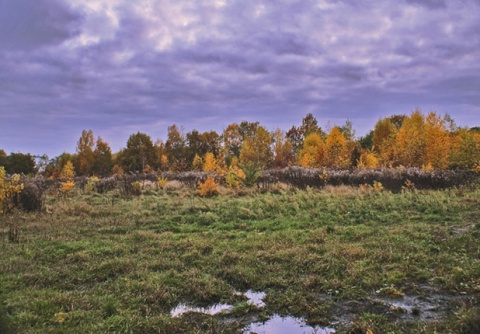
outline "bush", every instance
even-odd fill
[[[203,183],[199,182],[198,185],[197,194],[202,197],[212,197],[218,195],[218,186],[214,179],[212,177],[208,177]]]
[[[35,211],[41,211],[43,207],[44,203],[44,190],[32,182],[28,182],[22,191],[19,196],[19,200],[21,205],[23,209],[30,212]]]
[[[142,190],[143,186],[141,182],[139,181],[135,181],[131,183],[132,189],[132,193],[137,196],[141,195]]]
[[[0,167],[0,213],[7,213],[11,211],[15,205],[17,196],[23,189],[24,186],[23,183],[20,183],[20,178],[17,174],[10,178],[7,178],[5,172],[4,167]]]

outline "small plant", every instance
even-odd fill
[[[375,193],[379,193],[383,191],[384,189],[383,185],[382,183],[378,181],[374,181],[372,185],[367,184],[363,184],[359,185],[359,187],[362,192],[371,193],[371,192]]]
[[[434,169],[431,163],[432,162],[428,162],[428,163],[421,166],[421,170],[425,172],[432,172]]]
[[[135,181],[131,183],[132,189],[132,194],[136,196],[142,195],[141,194],[143,186],[141,182],[139,181]]]
[[[480,161],[478,162],[474,165],[473,171],[478,174],[480,174]]]
[[[382,183],[378,181],[374,181],[373,186],[372,188],[373,192],[378,193],[382,192],[384,189],[384,188]]]
[[[165,189],[166,185],[167,187],[168,179],[164,177],[158,177],[157,180],[157,187],[160,189]]]
[[[14,200],[17,195],[23,190],[24,186],[20,181],[20,175],[14,175],[11,179],[7,179],[4,167],[0,167],[0,213],[7,213],[13,209],[14,205]]]
[[[242,183],[247,187],[253,187],[256,183],[258,180],[260,176],[260,167],[256,164],[252,162],[250,162],[246,164],[241,166],[241,170],[242,170],[245,176],[242,180],[241,178]]]
[[[97,183],[101,180],[98,177],[94,176],[87,178],[86,188],[85,188],[87,192],[93,192],[97,190],[96,187]]]
[[[61,194],[66,195],[70,194],[73,190],[75,186],[75,184],[73,180],[72,181],[68,180],[70,181],[61,182],[60,185],[60,190]]]
[[[239,168],[235,166],[230,166],[226,179],[226,182],[229,187],[233,189],[238,189],[242,187],[243,183],[243,179],[245,179],[245,173]]]
[[[414,191],[415,189],[415,184],[411,181],[407,179],[404,185],[403,187],[402,185],[402,190],[405,191]]]
[[[319,176],[320,179],[323,185],[323,186],[327,185],[328,181],[329,178],[328,173],[324,168]]]
[[[218,186],[214,179],[212,177],[208,177],[203,183],[199,182],[198,185],[197,194],[202,197],[212,197],[218,195]]]

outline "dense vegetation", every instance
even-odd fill
[[[417,110],[409,115],[394,115],[379,120],[372,131],[362,138],[356,138],[352,124],[348,120],[343,126],[334,126],[324,132],[312,114],[305,115],[299,127],[294,126],[286,132],[281,130],[269,131],[257,122],[232,123],[220,134],[214,131],[200,133],[196,129],[185,134],[177,125],[168,126],[168,136],[165,142],[160,140],[154,143],[149,135],[139,132],[130,136],[124,148],[114,154],[108,144],[100,137],[96,138],[91,130],[82,132],[75,153],[65,153],[51,160],[46,156],[34,157],[29,154],[0,152],[0,166],[4,166],[8,174],[20,173],[33,174],[39,172],[46,177],[58,177],[67,162],[71,162],[77,175],[84,176],[108,176],[115,174],[160,171],[214,171],[226,173],[230,167],[252,163],[263,169],[299,166],[306,168],[325,168],[336,169],[394,167],[414,167],[430,170],[460,169],[467,170],[480,166],[480,134],[477,127],[469,129],[456,126],[453,120],[447,115],[443,117],[431,111],[426,116]]]
[[[480,320],[480,224],[480,190],[473,184],[458,188],[422,191],[410,187],[397,192],[384,191],[377,183],[370,186],[352,187],[343,186],[299,189],[279,182],[267,188],[243,188],[235,190],[218,186],[219,197],[200,197],[195,189],[177,181],[159,183],[141,180],[139,192],[128,193],[118,186],[100,193],[87,182],[82,190],[78,181],[72,191],[62,192],[61,185],[48,185],[42,211],[27,212],[16,210],[2,217],[0,239],[2,251],[0,266],[0,330],[22,333],[208,333],[241,332],[250,322],[265,320],[276,314],[302,317],[311,325],[336,324],[337,333],[478,333]],[[443,295],[441,310],[434,319],[425,319],[421,315],[429,311],[420,307],[412,311],[390,307],[384,298],[427,295]],[[228,302],[234,309],[216,315],[194,314],[172,317],[169,312],[181,303],[197,307]],[[250,290],[266,292],[264,308],[251,305],[238,292]]]

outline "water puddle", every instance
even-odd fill
[[[223,312],[231,310],[233,307],[233,305],[225,304],[217,304],[210,307],[204,307],[206,308],[198,307],[194,307],[188,306],[184,304],[180,304],[170,312],[172,317],[176,317],[188,312],[195,312],[213,315]],[[243,295],[249,298],[247,302],[259,308],[266,306],[262,299],[267,295],[263,292],[256,292],[249,290],[245,293],[238,293],[238,295]]]
[[[328,327],[314,327],[306,325],[305,322],[300,319],[292,317],[283,317],[276,315],[264,323],[253,323],[249,325],[246,329],[245,333],[255,334],[328,334],[335,333],[335,329]]]
[[[224,304],[217,304],[207,308],[196,307],[192,307],[182,304],[180,304],[170,312],[170,313],[172,317],[176,317],[188,312],[195,312],[213,315],[226,311],[230,310],[234,307],[232,305]]]
[[[248,302],[249,303],[259,308],[261,308],[265,306],[265,304],[263,301],[264,296],[265,298],[266,293],[264,292],[255,292],[251,290],[248,290],[244,295],[249,299]]]

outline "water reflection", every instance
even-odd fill
[[[265,306],[265,302],[264,304],[263,299],[265,297],[266,293],[264,292],[255,292],[251,290],[248,290],[244,295],[249,299],[248,302],[249,303],[256,306],[256,307],[260,308]]]
[[[203,313],[211,315],[214,315],[224,311],[228,311],[234,307],[232,305],[224,304],[218,304],[207,308],[193,307],[188,306],[183,304],[180,304],[170,312],[171,316],[174,317],[179,316],[185,313],[190,312],[196,312]]]
[[[245,333],[249,333],[251,334],[255,333],[260,334],[328,334],[335,333],[335,329],[328,327],[314,327],[306,325],[305,322],[300,319],[292,317],[283,317],[276,315],[266,322],[262,323],[253,323],[249,325],[246,329]]]

